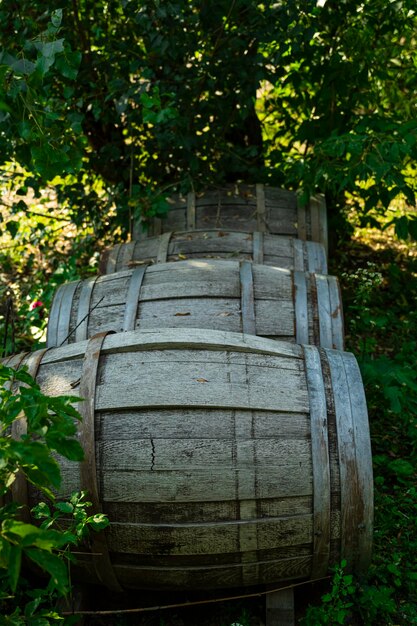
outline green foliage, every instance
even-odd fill
[[[355,588],[352,575],[344,573],[344,569],[347,565],[346,561],[342,561],[339,567],[335,567],[330,591],[322,596],[322,605],[318,607],[310,607],[307,611],[305,616],[301,621],[302,626],[327,626],[330,624],[346,624],[347,618],[351,616],[351,609],[353,605],[353,596],[355,592]]]
[[[68,502],[56,502],[52,489],[59,489],[61,481],[59,466],[52,453],[56,453],[70,460],[79,461],[83,459],[83,451],[76,438],[76,422],[81,418],[71,403],[79,399],[66,396],[52,398],[44,395],[37,384],[23,368],[17,371],[0,364],[0,497],[8,494],[20,475],[51,499],[51,506],[42,500],[32,511],[33,520],[40,520],[39,526],[26,521],[27,511],[19,503],[11,502],[0,507],[0,624],[18,626],[25,624],[33,626],[45,626],[56,623],[70,624],[72,620],[64,620],[53,608],[58,597],[70,594],[69,563],[75,559],[71,550],[88,537],[89,529],[100,530],[109,522],[102,514],[88,515],[86,509],[92,504],[86,500],[86,492],[73,493]],[[47,575],[47,584],[42,588],[37,588],[22,570],[23,561]],[[20,420],[25,420],[24,434],[15,439],[11,437],[11,431]]]
[[[397,196],[414,206],[417,133],[413,104],[416,95],[414,42],[417,17],[413,1],[366,0],[359,5],[353,0],[333,1],[300,0],[292,3],[258,3],[251,0],[190,2],[145,0],[119,3],[79,0],[63,7],[54,0],[47,5],[38,0],[4,1],[1,6],[0,61],[0,149],[4,172],[13,159],[30,175],[27,183],[38,195],[45,184],[54,183],[58,201],[79,227],[86,219],[104,233],[104,223],[119,224],[126,234],[133,215],[150,216],[167,210],[160,193],[234,181],[267,182],[292,188],[303,187],[306,195],[318,190],[326,193],[331,211],[344,210],[347,194],[366,221],[379,219]],[[416,237],[416,219],[408,214],[393,218],[398,235]]]

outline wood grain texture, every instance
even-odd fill
[[[320,243],[298,240],[293,238],[256,231],[252,233],[229,230],[212,229],[180,232],[167,232],[162,235],[124,244],[120,244],[103,254],[100,264],[100,274],[108,274],[125,270],[142,264],[170,262],[194,258],[203,258],[249,260],[258,263],[302,271],[316,272],[323,274],[327,274],[327,260],[324,247]]]
[[[330,513],[330,467],[326,399],[320,360],[318,352],[309,346],[304,346],[304,351],[306,364],[307,384],[309,393],[311,426],[311,445],[313,476],[314,510],[314,544],[312,578],[317,579],[325,576],[328,569],[330,550],[330,530],[331,526]]]
[[[210,189],[201,193],[192,192],[186,197],[177,195],[168,199],[169,211],[163,220],[152,219],[145,224],[137,222],[134,227],[134,239],[139,240],[165,232],[200,228],[230,228],[252,232],[256,230],[284,235],[297,236],[301,239],[317,241],[327,245],[327,224],[323,226],[325,208],[321,196],[317,201],[315,196],[306,207],[297,206],[297,193],[259,184],[257,185],[232,185],[217,189]]]
[[[94,281],[82,281],[80,289],[71,287],[72,300],[51,315],[51,323],[59,328],[58,333],[53,326],[49,332],[49,347],[53,345],[54,337],[61,342],[67,338],[69,343],[87,338],[99,332],[110,330],[117,332],[136,329],[177,328],[204,328],[259,335],[271,338],[284,338],[291,342],[320,344],[325,347],[343,346],[343,324],[341,318],[342,312],[336,278],[330,282],[326,276],[307,274],[264,265],[254,265],[248,261],[234,261],[201,259],[149,266],[141,265],[134,269],[99,277]],[[66,293],[68,286],[59,288]],[[56,296],[55,303],[63,299]],[[85,310],[88,303],[90,311]],[[333,289],[330,295],[330,283]]]
[[[95,444],[89,444],[90,473],[95,462],[99,505],[109,515],[108,546],[115,575],[123,588],[184,589],[220,588],[307,580],[339,562],[343,554],[354,568],[366,565],[357,552],[369,553],[372,501],[367,499],[372,479],[369,448],[366,435],[367,418],[357,366],[352,357],[333,350],[319,351],[313,346],[303,347],[248,335],[198,329],[166,329],[155,331],[128,332],[106,336],[96,357],[97,375],[86,381],[82,368],[87,341],[71,344],[43,353],[37,379],[43,390],[56,394],[69,393],[90,398],[91,415],[84,425],[94,431]],[[60,458],[63,480],[60,497],[80,488],[83,474],[78,465]],[[92,581],[98,581],[92,557],[84,559],[84,575]],[[337,427],[337,447],[333,445],[330,414],[334,404]],[[37,494],[29,490],[29,502],[35,502]],[[339,484],[333,477],[340,474]]]

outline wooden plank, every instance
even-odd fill
[[[110,251],[108,258],[107,264],[106,273],[112,273],[118,271],[118,256],[123,244],[116,244]]]
[[[294,264],[294,270],[296,271],[305,272],[305,251],[304,242],[298,239],[292,239],[293,246]]]
[[[331,347],[338,350],[344,350],[344,330],[343,307],[339,281],[338,281],[336,277],[328,276],[327,278],[329,287],[330,305],[330,309],[332,325],[332,341],[333,345]]]
[[[80,489],[87,491],[92,503],[94,513],[102,512],[97,480],[97,473],[95,451],[95,393],[101,347],[106,334],[96,336],[89,341],[83,364],[80,386],[80,396],[85,400],[79,404],[78,409],[83,418],[78,430],[83,446],[85,457],[80,467]],[[98,577],[105,586],[114,591],[120,592],[122,590],[111,563],[105,531],[94,533],[92,540],[93,561]]]
[[[298,371],[279,368],[277,363],[266,366],[251,365],[250,359],[245,359],[241,363],[225,358],[220,352],[217,359],[208,361],[214,353],[184,351],[182,356],[177,351],[170,355],[166,351],[161,354],[150,353],[145,356],[143,352],[115,354],[107,360],[97,391],[97,410],[115,410],[120,408],[197,406],[286,411],[299,413],[308,411],[308,400],[304,375]],[[243,373],[247,372],[247,381],[243,383],[230,382],[230,374],[239,370]],[[142,392],[139,397],[136,388],[136,379],[141,381]],[[125,388],[121,394],[121,384]]]
[[[87,339],[88,335],[88,326],[90,307],[90,303],[92,294],[97,278],[93,278],[82,282],[82,286],[79,300],[77,316],[75,336],[75,341],[78,342]]]
[[[194,230],[196,226],[196,198],[194,192],[189,192],[187,195],[187,215],[186,219],[187,229]]]
[[[240,270],[239,275],[240,279],[241,301],[242,332],[245,334],[249,334],[256,335],[255,306],[254,301],[254,289],[252,268],[252,264],[247,261],[242,261],[240,264]]]
[[[166,555],[165,563],[170,564],[170,556],[184,555],[223,555],[239,553],[241,559],[246,549],[253,553],[252,564],[257,560],[256,550],[264,550],[282,548],[284,553],[286,548],[310,543],[312,528],[312,515],[308,515],[272,520],[263,520],[257,519],[219,523],[162,524],[121,524],[112,522],[109,528],[109,550],[119,553]],[[243,527],[254,539],[244,546],[241,543]]]
[[[297,216],[296,220],[297,224],[297,235],[299,239],[304,240],[308,239],[307,233],[306,214],[306,209],[305,205],[302,205],[300,201],[300,196],[297,196]]]
[[[138,305],[140,300],[140,293],[146,270],[148,266],[144,265],[134,270],[131,275],[124,309],[124,314],[123,331],[135,330],[136,325]]]
[[[51,307],[47,329],[47,346],[50,347],[59,345],[58,342],[58,325],[60,314],[60,310],[62,299],[64,294],[64,290],[63,286],[55,291]]]
[[[333,319],[331,315],[331,310],[329,289],[329,285],[327,280],[327,276],[323,276],[318,274],[312,274],[311,276],[315,284],[317,295],[317,307],[319,327],[320,346],[324,348],[333,348]]]
[[[307,382],[310,401],[311,441],[312,466],[313,470],[314,514],[314,535],[313,558],[311,578],[314,579],[324,577],[327,573],[329,564],[330,546],[330,469],[326,398],[319,353],[316,347],[310,346],[304,346],[305,362]]]
[[[255,231],[253,234],[253,251],[252,255],[254,263],[258,264],[262,264],[264,261],[264,237],[263,232]]]
[[[199,408],[189,409],[185,407],[178,409],[169,407],[165,409],[145,409],[138,411],[125,411],[117,413],[117,421],[114,413],[108,413],[104,412],[100,414],[100,431],[102,440],[139,440],[143,438],[151,438],[156,439],[162,436],[166,439],[211,439],[215,433],[217,439],[240,439],[240,431],[235,429],[241,422],[245,423],[250,419],[253,436],[257,439],[265,439],[269,440],[273,438],[308,440],[310,436],[310,418],[304,414],[288,414],[269,411],[241,411],[229,409],[220,410],[216,409]]]
[[[295,626],[295,617],[294,594],[293,588],[288,588],[277,591],[267,593],[266,598],[266,626]]]
[[[139,333],[134,331],[107,336],[102,350],[103,354],[109,354],[127,352],[163,350],[176,350],[185,348],[191,352],[197,349],[207,350],[207,356],[213,351],[220,350],[224,352],[231,352],[257,354],[265,356],[283,357],[285,361],[280,362],[281,369],[285,362],[293,363],[302,358],[301,349],[298,345],[280,341],[272,342],[268,339],[240,333],[232,333],[207,329],[160,329],[159,331],[151,330],[144,330]],[[56,363],[83,357],[87,342],[77,342],[58,349],[51,349],[45,356],[43,363]]]
[[[177,502],[127,503],[105,503],[105,511],[113,521],[121,520],[125,523],[141,524],[146,523],[175,524],[199,522],[203,519],[206,523],[215,522],[225,522],[242,518],[241,505],[257,508],[257,517],[266,519],[302,515],[310,515],[313,509],[312,496],[308,496],[246,500],[239,501],[235,500],[208,502],[204,501],[187,503],[186,507],[179,506]],[[311,543],[308,549],[310,555]]]
[[[307,496],[312,494],[311,466],[300,467],[299,463],[289,464],[285,467],[276,467],[273,472],[263,468],[257,470],[257,484],[256,493],[253,493],[253,469],[232,470],[211,469],[139,471],[102,471],[102,499],[106,502],[157,502],[161,501],[172,502],[218,501],[235,500],[237,480],[239,480],[240,498],[247,500],[258,498],[281,498],[289,496]],[[74,484],[70,477],[75,470],[69,466],[64,476]]]
[[[294,279],[294,297],[295,319],[295,332],[296,342],[299,344],[309,344],[308,306],[307,285],[307,275],[303,272],[296,271],[293,273]]]
[[[305,244],[305,248],[307,252],[307,271],[322,274],[328,274],[327,258],[326,253],[324,246],[320,243],[315,242],[311,241],[307,241]]]
[[[160,236],[159,239],[158,253],[157,254],[156,263],[163,263],[167,262],[168,251],[169,245],[172,235],[172,231],[168,231]]]
[[[349,392],[349,385],[343,363],[343,354],[326,348],[325,352],[330,368],[336,417],[338,450],[340,469],[341,523],[341,557],[347,560],[349,568],[354,568],[358,557],[358,521],[363,519],[363,504],[358,475],[354,436],[356,415],[352,415],[352,410]]]
[[[267,229],[267,219],[265,203],[265,190],[263,184],[257,184],[255,188],[256,198],[256,211],[258,231],[261,232],[265,232]]]
[[[118,577],[124,585],[131,588],[150,589],[219,589],[231,587],[243,587],[242,565],[237,565],[205,567],[185,567],[169,568],[134,565],[120,565],[116,563],[115,567]],[[304,580],[311,568],[311,557],[303,556],[285,559],[257,562],[252,565],[251,585],[268,584],[281,580]],[[250,565],[245,563],[245,569],[249,579],[250,571]]]
[[[369,566],[371,558],[373,526],[373,483],[372,456],[368,417],[365,394],[360,372],[356,359],[351,353],[343,353],[343,362],[349,385],[350,404],[354,418],[354,432],[356,463],[357,468],[360,499],[363,507],[358,506],[357,515],[358,553],[357,568],[358,572],[365,572]]]
[[[249,469],[267,466],[271,468],[280,467],[299,461],[307,466],[311,466],[311,446],[308,440],[268,439],[258,440],[240,437],[236,439],[199,438],[181,439],[165,438],[162,430],[158,437],[134,439],[130,441],[120,440],[104,441],[98,445],[102,470],[142,470],[196,469],[214,467]]]
[[[314,237],[315,240],[323,244],[327,256],[328,254],[328,234],[327,211],[325,198],[324,194],[317,194],[309,200],[314,216],[312,219],[318,224],[314,226],[318,238]]]
[[[117,259],[117,265],[120,267],[126,267],[133,257],[136,244],[136,241],[130,241],[119,248]]]

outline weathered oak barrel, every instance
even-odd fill
[[[159,236],[117,245],[103,253],[100,260],[100,274],[108,274],[132,268],[143,263],[162,263],[194,258],[220,258],[240,260],[251,260],[256,263],[276,266],[298,271],[305,271],[326,274],[328,270],[326,252],[323,245],[315,242],[265,233],[257,231],[250,233],[238,231],[211,229],[180,232],[167,232]]]
[[[111,524],[83,564],[86,579],[98,580],[112,588],[211,589],[315,579],[323,576],[344,557],[355,572],[368,567],[372,537],[372,465],[366,404],[358,366],[352,354],[220,331],[167,329],[106,335],[30,356],[39,362],[37,381],[46,394],[77,394],[86,400],[78,404],[84,418],[79,431],[88,458],[80,465],[62,461],[63,483],[61,497],[81,488],[88,490],[94,505],[108,514]],[[29,505],[36,498],[29,484]]]
[[[52,347],[84,340],[101,331],[110,330],[117,332],[139,329],[153,329],[170,327],[197,328],[242,332],[300,343],[311,343],[330,348],[343,349],[344,339],[342,305],[337,279],[331,276],[293,272],[280,268],[253,264],[248,261],[207,260],[186,261],[139,267],[135,269],[63,285],[58,290],[53,301],[48,327],[47,346]]]
[[[145,224],[137,223],[134,230],[134,239],[141,239],[171,231],[178,231],[209,228],[227,228],[246,231],[262,231],[276,234],[296,237],[303,240],[310,240],[322,243],[327,251],[327,219],[324,195],[311,196],[309,203],[305,206],[300,203],[297,193],[281,189],[262,185],[236,185],[224,186],[219,189],[210,189],[201,193],[190,192],[187,196],[176,195],[168,199],[170,207],[167,215],[164,219],[154,218]]]

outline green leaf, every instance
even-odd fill
[[[54,586],[55,586],[60,593],[64,594],[68,592],[68,577],[66,564],[57,556],[48,552],[34,548],[29,548],[25,550],[25,554],[35,563],[50,575]]]
[[[22,554],[22,550],[20,546],[16,545],[11,545],[10,549],[8,569],[8,575],[11,588],[13,592],[16,591],[20,574],[21,566]]]
[[[57,9],[52,12],[51,18],[51,22],[52,24],[55,28],[59,28],[61,24],[63,15],[63,10],[61,9]]]

